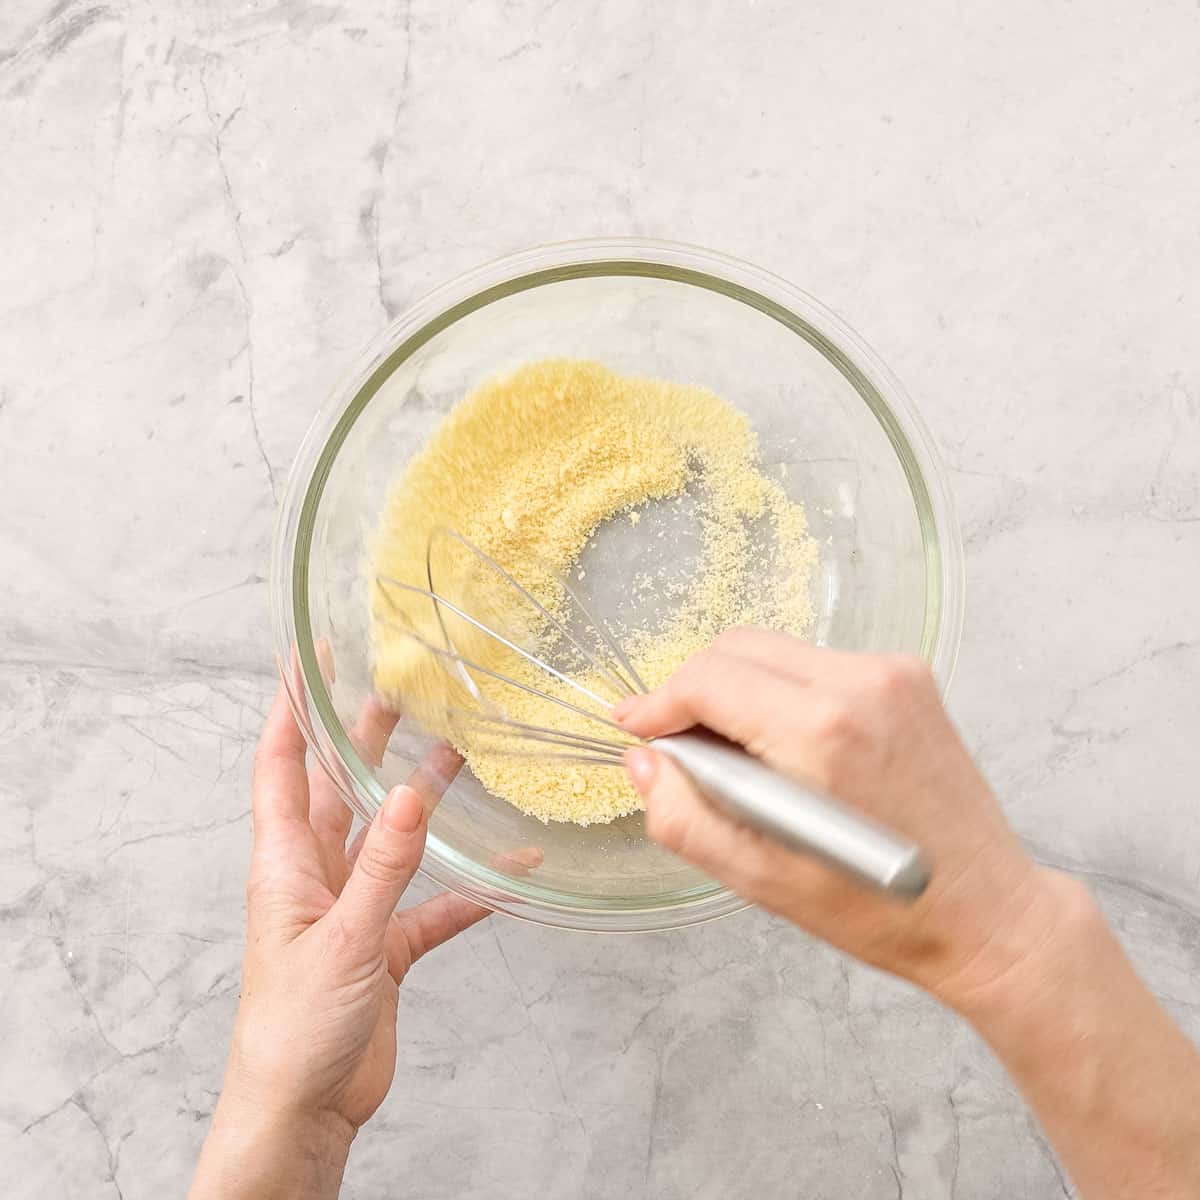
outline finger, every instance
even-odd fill
[[[794,681],[761,664],[710,649],[693,656],[660,688],[649,694],[628,699],[613,711],[624,728],[643,738],[657,737],[703,725],[761,756],[780,720],[793,716],[806,691]]]
[[[491,914],[491,910],[452,893],[446,892],[396,914],[390,925],[388,950],[389,969],[399,983],[411,965],[425,954]]]
[[[308,783],[305,765],[306,743],[293,715],[285,688],[280,685],[263,729],[256,753],[252,798],[255,841],[266,838],[290,825],[308,820]]]
[[[815,645],[791,634],[757,627],[737,626],[724,631],[714,641],[711,648],[715,651],[766,667],[800,682],[815,682],[825,680],[853,670],[860,656]]]
[[[749,898],[758,899],[772,882],[787,880],[789,889],[822,888],[830,882],[833,874],[822,863],[788,851],[752,829],[734,822],[708,805],[678,765],[652,749],[640,748],[628,752],[625,765],[646,806],[646,830],[652,840]]]
[[[341,854],[353,820],[353,814],[338,788],[318,764],[310,775],[310,818],[314,830],[325,845],[337,854]],[[351,742],[365,763],[373,767],[380,765],[390,737],[399,719],[399,714],[387,708],[383,701],[373,695],[365,701],[349,734]]]
[[[407,785],[420,796],[427,816],[431,814],[459,772],[465,760],[449,743],[441,742],[432,747],[424,756],[407,781]]]
[[[544,863],[544,852],[540,847],[528,846],[492,856],[489,862],[494,869],[511,876],[526,876]]]
[[[370,826],[363,826],[357,833],[346,849],[345,854],[348,868],[352,870],[365,842]]]
[[[331,687],[336,681],[336,665],[331,644],[327,638],[321,637],[315,642],[315,652],[319,671],[327,687]]]
[[[344,853],[344,845],[353,820],[353,814],[336,785],[319,763],[312,768],[309,776],[310,798],[310,821],[313,830],[323,846],[335,848],[337,853]]]
[[[390,917],[417,869],[423,852],[426,830],[425,814],[419,795],[412,789],[401,785],[390,792],[375,819],[369,827],[351,873],[335,905],[340,920],[346,928],[355,931],[371,944],[382,946]]]
[[[462,756],[447,744],[441,743],[432,749],[408,778],[405,785],[420,795],[427,819],[463,764]],[[347,862],[352,868],[362,848],[369,828],[364,826],[357,834],[345,851]]]
[[[354,726],[350,732],[351,741],[365,762],[376,768],[381,765],[390,738],[400,718],[400,714],[385,703],[379,696],[371,695],[364,703]]]
[[[820,688],[831,694],[856,699],[888,685],[888,680],[898,677],[903,680],[928,674],[928,667],[918,657],[902,654],[877,654],[841,651],[816,646],[792,635],[751,627],[736,627],[722,633],[711,645],[713,651],[752,662],[803,684]]]

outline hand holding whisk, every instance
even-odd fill
[[[624,698],[648,690],[610,631],[562,580],[553,580],[560,603],[546,605],[487,554],[456,531],[440,528],[429,539],[426,587],[381,575],[375,581],[391,623],[441,662],[463,700],[448,697],[436,719],[446,732],[479,752],[542,757],[619,768],[629,747],[644,744],[612,719],[611,709]],[[826,795],[778,773],[737,746],[702,728],[652,739],[646,743],[678,763],[714,807],[794,850],[816,855],[863,882],[905,898],[916,898],[929,883],[930,869],[918,846]],[[450,598],[435,580],[434,550],[439,538],[462,561],[481,571],[492,592],[464,604]],[[544,724],[513,720],[493,698],[495,689],[514,688],[547,703],[557,719]],[[418,597],[429,603],[436,621],[423,629],[416,626],[401,599]],[[537,684],[514,678],[510,667],[521,662],[538,668]]]

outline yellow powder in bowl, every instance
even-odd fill
[[[813,619],[810,591],[817,553],[801,507],[762,471],[757,440],[745,415],[706,388],[618,374],[595,362],[546,359],[482,383],[452,411],[394,486],[373,544],[369,566],[372,665],[376,690],[429,729],[451,737],[485,788],[542,821],[607,822],[641,807],[622,771],[541,757],[513,757],[494,752],[497,739],[445,721],[446,709],[471,706],[470,695],[446,664],[411,635],[441,646],[447,630],[461,655],[533,688],[599,711],[567,686],[445,611],[395,584],[427,587],[431,562],[436,590],[524,646],[547,634],[533,609],[474,560],[444,530],[456,530],[510,572],[550,611],[562,615],[561,578],[580,588],[595,581],[636,600],[644,595],[647,620],[619,629],[623,650],[647,686],[653,687],[730,624],[756,624],[805,635]],[[658,555],[671,562],[676,530],[648,519],[654,507],[686,503],[697,549],[695,568],[664,592],[662,579],[647,574],[597,580],[588,578],[585,549],[605,523],[621,515],[624,538],[657,540]],[[512,719],[555,729],[601,735],[605,729],[549,701],[473,672],[488,697]],[[603,681],[584,663],[580,681],[598,691]]]

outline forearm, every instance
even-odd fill
[[[353,1134],[348,1125],[325,1119],[314,1121],[244,1103],[227,1091],[218,1103],[189,1194],[189,1200],[334,1200],[338,1196]]]
[[[1047,875],[1045,901],[1031,916],[1042,928],[1027,930],[1028,953],[986,985],[950,999],[987,1040],[1022,1091],[1085,1200],[1182,1200],[1200,1195],[1200,1055],[1143,985],[1086,890],[1064,877]]]

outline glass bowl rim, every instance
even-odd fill
[[[418,300],[376,336],[313,419],[296,455],[278,515],[272,552],[271,605],[277,662],[291,705],[313,754],[355,812],[368,822],[382,803],[386,791],[354,750],[334,709],[318,661],[308,617],[308,544],[326,478],[352,424],[393,371],[423,344],[463,316],[520,291],[573,278],[620,275],[661,278],[704,288],[760,310],[805,339],[832,362],[877,417],[904,471],[922,529],[927,585],[922,653],[945,693],[954,672],[962,629],[964,590],[962,545],[947,474],[927,427],[894,374],[850,326],[810,295],[772,273],[721,253],[686,244],[653,239],[604,237],[548,244],[501,257],[456,277]],[[430,832],[420,871],[435,883],[492,909],[541,924],[575,929],[631,931],[684,927],[740,911],[748,902],[715,882],[682,891],[654,904],[575,899],[567,893],[512,878],[460,856]]]

